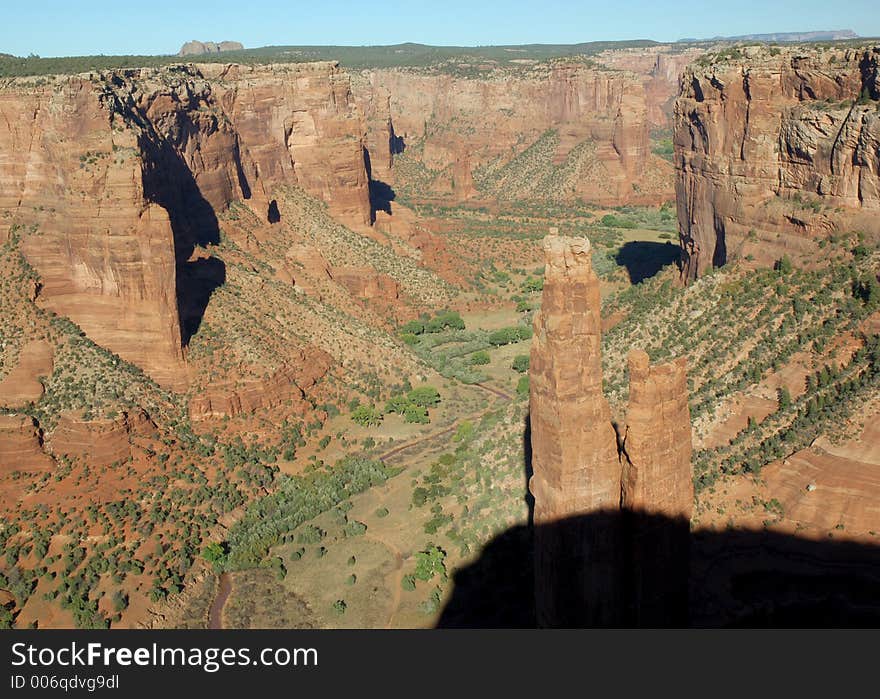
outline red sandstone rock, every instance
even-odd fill
[[[331,357],[321,350],[311,349],[300,353],[300,362],[295,366],[289,365],[283,366],[266,379],[247,379],[239,382],[227,381],[213,384],[189,401],[189,413],[192,420],[216,419],[254,412],[260,409],[275,407],[289,401],[303,403],[302,408],[308,407],[304,401],[305,393],[330,369]]]
[[[21,348],[17,366],[0,381],[0,405],[12,408],[19,408],[39,400],[44,392],[44,387],[38,378],[51,376],[53,369],[53,349],[46,341],[32,341],[27,343]]]
[[[62,413],[55,428],[47,439],[47,445],[52,454],[78,460],[91,467],[100,467],[128,461],[131,456],[131,434],[143,436],[150,431],[151,425],[148,417],[141,411],[121,414],[115,417],[86,418],[82,411]]]
[[[880,94],[880,47],[865,49],[835,48],[829,50],[801,47],[780,49],[746,47],[743,58],[687,68],[682,78],[680,95],[675,104],[676,193],[681,243],[684,254],[683,276],[688,280],[736,256],[750,254],[762,262],[771,262],[787,252],[807,252],[815,249],[809,240],[825,236],[836,228],[880,234],[880,116],[875,107]]]
[[[624,440],[624,461],[622,477],[622,505],[627,509],[689,520],[692,514],[694,499],[691,430],[688,402],[688,391],[684,358],[664,364],[650,365],[648,355],[640,350],[632,350],[629,356],[630,389]]]
[[[651,367],[647,353],[634,349],[629,356],[630,393],[622,452],[621,506],[627,519],[624,560],[631,613],[628,623],[639,627],[680,626],[687,622],[690,527],[694,498],[691,430],[684,358]]]
[[[536,598],[538,623],[544,626],[612,625],[620,622],[621,611],[618,568],[619,544],[616,520],[591,521],[588,516],[617,511],[620,499],[620,466],[608,403],[602,392],[600,296],[598,279],[591,266],[591,247],[588,239],[548,236],[545,240],[545,276],[541,308],[535,317],[530,362],[530,420],[533,474],[529,486],[534,497]]]
[[[376,272],[372,267],[336,267],[331,272],[332,278],[346,288],[353,296],[363,299],[373,299],[390,303],[395,302],[399,296],[399,285],[394,279],[388,275]]]
[[[54,464],[50,456],[43,451],[42,440],[42,435],[37,423],[33,418],[23,415],[0,415],[0,473],[4,474],[15,471],[49,470]]]

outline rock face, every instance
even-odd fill
[[[648,355],[640,350],[633,350],[629,357],[630,394],[626,417],[626,429],[621,451],[622,470],[621,489],[621,505],[626,513],[629,561],[627,582],[632,596],[633,623],[637,626],[661,626],[682,625],[686,619],[690,536],[689,524],[693,511],[694,500],[691,425],[687,399],[688,391],[684,357],[669,363],[651,366]]]
[[[865,49],[766,48],[746,47],[737,59],[723,58],[710,65],[691,65],[683,74],[674,117],[676,191],[684,278],[694,279],[710,267],[748,253],[763,262],[771,262],[787,252],[811,252],[813,242],[839,229],[880,235],[880,119],[877,107],[880,96],[880,47]]]
[[[44,341],[32,341],[27,343],[21,348],[17,366],[0,381],[0,405],[10,408],[20,408],[37,401],[43,396],[44,388],[39,378],[51,376],[53,369],[53,350],[50,344]]]
[[[237,382],[224,382],[213,385],[193,398],[188,406],[191,419],[196,420],[221,419],[247,413],[252,413],[263,408],[272,408],[289,401],[296,403],[303,402],[302,408],[306,407],[304,400],[305,392],[315,384],[329,370],[331,358],[319,349],[301,352],[300,360],[296,366],[283,366],[266,379],[249,379]]]
[[[232,41],[223,41],[218,43],[212,42],[204,42],[194,40],[184,43],[178,53],[179,56],[183,56],[200,55],[232,51],[244,50],[244,46],[240,42]]]
[[[355,82],[355,91],[366,112],[378,115],[368,122],[368,141],[377,145],[370,152],[373,161],[383,163],[401,151],[421,161],[434,191],[461,199],[473,196],[472,179],[485,193],[510,198],[584,198],[607,204],[662,202],[673,197],[669,182],[672,167],[651,154],[644,79],[629,72],[589,68],[582,64],[558,62],[471,78],[415,69],[387,69],[361,74]],[[383,116],[387,102],[392,126]]]
[[[15,471],[49,470],[54,464],[53,460],[43,451],[42,433],[34,418],[22,415],[0,415],[0,473],[7,473]]]
[[[588,240],[548,236],[545,240],[545,275],[541,311],[535,316],[530,358],[530,420],[533,474],[529,486],[536,502],[534,506],[537,616],[539,624],[549,626],[604,626],[618,624],[620,606],[618,576],[619,537],[614,521],[601,527],[571,519],[581,515],[617,509],[620,499],[620,462],[608,404],[602,392],[600,299],[598,278],[591,267],[591,247]]]
[[[387,302],[395,302],[399,296],[399,286],[395,279],[385,274],[379,273],[369,267],[336,267],[331,272],[332,278],[343,286],[355,297],[370,300],[377,300]]]
[[[186,385],[183,347],[199,321],[213,289],[225,280],[223,263],[207,254],[193,254],[199,246],[220,240],[217,213],[236,200],[245,203],[270,224],[279,214],[271,195],[276,187],[295,185],[327,201],[331,213],[350,225],[365,227],[372,221],[364,156],[364,123],[350,93],[348,78],[334,62],[249,68],[223,65],[179,66],[54,78],[39,87],[23,79],[0,85],[0,239],[20,235],[23,252],[41,278],[40,303],[58,314],[68,316],[96,341],[174,389]]]
[[[113,418],[88,418],[81,412],[68,412],[61,415],[55,428],[47,440],[47,445],[51,454],[79,460],[90,467],[102,467],[128,461],[131,456],[131,448],[130,435],[144,430],[149,421],[141,411],[130,414],[125,413]]]
[[[530,427],[532,475],[529,486],[534,498],[536,603],[538,623],[544,626],[611,626],[632,623],[648,625],[686,615],[687,580],[667,578],[663,573],[683,552],[668,546],[669,524],[680,523],[686,535],[693,499],[690,426],[684,366],[680,362],[651,368],[643,352],[631,356],[631,402],[621,444],[602,390],[600,300],[598,279],[591,267],[591,244],[585,239],[548,236],[545,240],[545,276],[541,310],[536,314],[530,360]],[[645,515],[664,515],[662,530],[647,526]],[[659,542],[666,546],[659,551],[648,548],[648,542]],[[655,604],[665,598],[668,608]]]

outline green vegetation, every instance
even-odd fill
[[[594,55],[609,49],[645,47],[657,44],[648,40],[604,41],[575,44],[537,44],[521,46],[443,47],[411,43],[381,46],[272,46],[182,58],[174,55],[156,56],[91,56],[52,58],[30,56],[25,58],[0,56],[0,77],[27,76],[92,72],[101,70],[164,66],[196,60],[203,63],[240,63],[245,64],[292,63],[337,60],[344,66],[354,69],[398,67],[432,67],[440,71],[472,75],[471,61],[487,62],[511,69],[523,69],[512,60],[517,59],[547,60],[556,58]]]
[[[237,570],[259,566],[272,546],[287,540],[288,535],[301,524],[328,510],[369,487],[383,482],[393,473],[381,462],[348,456],[331,469],[319,469],[302,476],[280,476],[275,492],[251,504],[229,532],[227,543],[229,551],[226,569]]]

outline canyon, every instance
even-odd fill
[[[209,604],[211,624],[353,626],[500,625],[529,626],[662,626],[772,623],[808,597],[804,581],[828,571],[860,590],[873,590],[877,495],[876,376],[880,375],[877,261],[880,154],[878,48],[845,44],[827,46],[638,45],[548,57],[526,51],[412,61],[296,62],[309,54],[191,58],[196,62],[0,78],[0,478],[5,520],[35,523],[0,539],[18,558],[0,571],[1,610],[18,625],[199,626],[220,578],[224,611]],[[105,575],[97,544],[110,531],[120,576]],[[40,567],[72,580],[62,591]],[[76,541],[88,557],[72,564]]]
[[[662,49],[607,52],[587,61],[558,60],[548,64],[526,61],[517,67],[463,66],[458,70],[407,68],[368,70],[353,74],[353,89],[366,116],[368,144],[377,179],[406,186],[412,179],[438,199],[455,201],[499,199],[586,200],[605,205],[656,204],[672,199],[670,164],[651,152],[650,131],[670,128],[670,104],[677,90],[677,69],[703,51],[697,48],[679,55]],[[399,155],[407,164],[404,176],[394,173],[393,161]]]

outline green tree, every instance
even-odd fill
[[[477,351],[471,355],[470,360],[471,365],[486,365],[490,363],[491,359],[489,354],[485,351]]]
[[[382,422],[383,418],[382,414],[377,411],[373,406],[360,405],[355,410],[351,412],[350,416],[353,421],[358,424],[367,427],[372,427],[377,426]]]
[[[441,399],[439,392],[436,388],[429,386],[420,386],[410,391],[407,396],[410,402],[418,406],[426,407],[430,407],[439,403]]]

